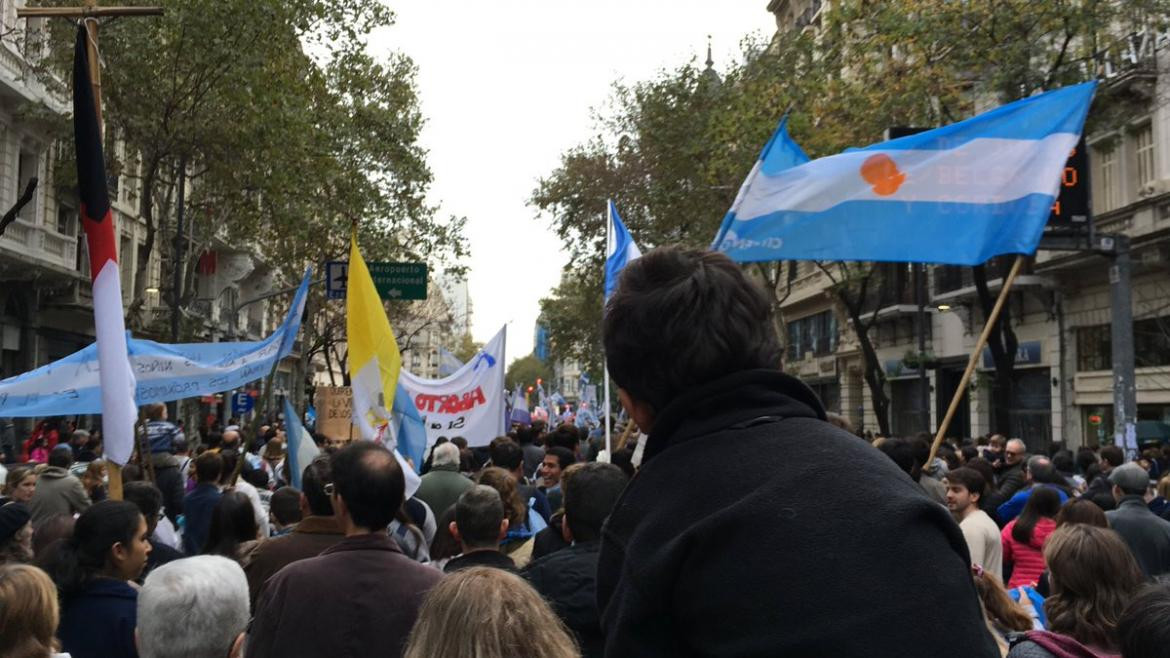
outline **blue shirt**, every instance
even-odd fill
[[[219,489],[213,484],[201,483],[184,498],[184,510],[185,524],[183,534],[183,546],[186,553],[193,556],[200,554],[209,533],[213,510],[221,495]]]
[[[151,448],[151,453],[174,453],[173,445],[175,440],[185,438],[183,434],[174,423],[163,420],[153,420],[146,423],[146,436]]]
[[[1018,516],[1023,510],[1034,488],[1034,487],[1022,490],[997,508],[997,512],[1001,523],[1006,524],[1010,521]],[[1062,504],[1068,500],[1067,494],[1061,488],[1048,484],[1043,484],[1057,491]]]
[[[138,658],[134,636],[136,625],[137,591],[124,581],[107,578],[96,578],[87,585],[83,591],[69,596],[62,604],[60,623],[57,634],[62,644],[62,649],[74,658]]]

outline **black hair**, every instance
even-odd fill
[[[782,354],[773,324],[771,302],[760,286],[747,277],[740,267],[722,253],[671,246],[653,249],[623,268],[616,292],[608,300],[603,320],[603,339],[610,377],[633,398],[648,403],[653,410],[660,411],[685,391],[737,372],[755,369],[779,370]]]
[[[1098,457],[1091,448],[1083,447],[1079,449],[1075,458],[1077,469],[1082,475],[1086,475],[1091,466],[1098,464]]]
[[[969,445],[965,445],[960,448],[960,454],[961,454],[963,463],[965,464],[971,460],[977,458],[979,455],[979,451],[975,446]]]
[[[513,433],[517,443],[522,446],[534,443],[539,433],[538,431],[534,431],[533,425],[521,426],[515,429]]]
[[[913,478],[916,478],[919,464],[916,459],[914,449],[907,441],[896,438],[888,438],[883,441],[878,448],[881,452],[891,459],[898,467]]]
[[[577,429],[573,426],[566,424],[562,424],[553,432],[546,437],[545,442],[546,447],[561,447],[575,453],[578,448],[580,441],[580,435]]]
[[[375,531],[385,530],[403,503],[405,485],[403,472],[389,451],[381,445],[360,440],[350,444],[335,453],[332,459],[333,483],[337,493],[344,502],[355,525]]]
[[[507,436],[498,437],[492,441],[489,447],[490,457],[493,466],[497,466],[509,471],[513,471],[523,463],[523,450],[520,445]]]
[[[125,483],[123,487],[123,499],[136,505],[146,520],[149,532],[153,532],[157,524],[159,515],[162,509],[162,495],[160,490],[150,482],[139,481]]]
[[[1061,450],[1053,454],[1051,458],[1052,463],[1056,470],[1061,474],[1070,474],[1074,472],[1075,464],[1073,454],[1067,450]]]
[[[1022,543],[1029,543],[1032,538],[1033,532],[1041,517],[1054,519],[1061,509],[1061,502],[1057,491],[1049,487],[1041,486],[1033,489],[1023,510],[1017,519],[1011,533],[1013,538]]]
[[[963,486],[970,494],[978,494],[982,498],[985,492],[987,485],[985,478],[979,471],[973,468],[966,467],[962,467],[954,470],[949,471],[945,477],[948,485],[958,485]]]
[[[218,453],[204,452],[195,459],[194,464],[197,481],[201,483],[217,483],[223,471],[224,463],[222,458]]]
[[[1147,586],[1131,601],[1120,618],[1117,627],[1121,652],[1125,658],[1159,658],[1166,655],[1166,649],[1170,644],[1170,583],[1156,583]]]
[[[258,526],[251,500],[243,493],[236,491],[229,491],[222,495],[213,509],[208,537],[202,549],[203,554],[219,555],[233,559],[239,559],[238,551],[241,544],[258,538]]]
[[[556,457],[559,465],[562,470],[575,463],[576,459],[573,453],[566,448],[559,446],[554,446],[546,449],[546,456],[550,455]]]
[[[49,467],[59,467],[67,469],[72,465],[74,461],[72,449],[68,449],[68,444],[57,444],[64,447],[61,450],[55,447],[49,452],[48,463]]]
[[[432,560],[436,561],[456,556],[461,553],[461,547],[459,543],[450,532],[449,527],[451,522],[455,521],[456,505],[451,505],[438,516],[435,535],[431,543],[429,553]]]
[[[1039,458],[1034,457],[1025,465],[1034,482],[1049,484],[1064,484],[1063,478],[1057,473],[1057,469],[1049,459],[1041,457]]]
[[[1100,453],[1101,460],[1108,462],[1113,467],[1121,466],[1124,462],[1124,452],[1119,446],[1113,445],[1102,446]]]
[[[994,468],[989,461],[981,457],[977,457],[968,461],[964,467],[975,470],[982,475],[985,485],[985,489],[990,488],[995,481],[995,473]],[[983,498],[980,502],[983,503],[987,498]]]
[[[301,481],[303,494],[307,501],[310,512],[315,516],[333,516],[334,512],[329,496],[324,491],[325,485],[332,483],[331,456],[327,453],[322,453],[313,459],[311,463],[304,468]]]
[[[476,485],[463,492],[459,497],[455,505],[455,522],[462,539],[462,543],[475,548],[496,546],[499,538],[501,524],[505,517],[505,506],[498,492],[488,485]]]
[[[602,524],[609,515],[629,480],[622,470],[613,464],[594,462],[578,467],[564,485],[564,498],[565,520],[569,525],[574,541],[583,542],[590,541],[600,538]]]
[[[634,449],[630,446],[626,446],[614,451],[611,457],[611,463],[620,468],[625,473],[628,478],[634,477],[635,471],[632,461],[634,453]]]
[[[273,516],[280,524],[286,526],[298,522],[303,518],[300,506],[301,491],[291,486],[284,486],[273,492],[270,502],[270,510]]]
[[[63,599],[79,593],[106,568],[112,547],[119,543],[128,546],[134,539],[144,518],[137,505],[124,501],[107,500],[92,505],[77,518],[70,538],[56,543],[56,552],[44,567],[56,584]]]

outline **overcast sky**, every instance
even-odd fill
[[[447,214],[467,216],[471,252],[469,281],[473,310],[472,330],[475,340],[487,342],[503,324],[508,323],[508,362],[531,352],[539,301],[556,284],[567,258],[546,220],[525,204],[539,179],[555,169],[562,152],[592,135],[591,109],[604,104],[614,80],[635,81],[650,78],[658,69],[675,67],[694,57],[705,60],[707,35],[712,35],[717,71],[738,54],[740,39],[749,33],[772,34],[775,20],[766,10],[767,0],[388,0],[397,14],[397,25],[375,35],[370,46],[375,54],[396,50],[409,55],[419,67],[418,84],[426,125],[422,137],[435,178],[430,197]]]

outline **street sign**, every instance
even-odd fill
[[[348,274],[348,262],[344,261],[330,261],[326,263],[326,287],[328,299],[344,299],[346,296],[346,289]]]
[[[254,406],[254,398],[248,392],[242,391],[237,391],[232,396],[232,416],[241,416],[251,411]]]
[[[379,296],[383,299],[400,301],[405,300],[423,300],[427,299],[428,266],[424,263],[371,262],[367,265]],[[331,261],[326,263],[326,273],[327,295],[329,299],[344,299],[346,295],[346,282],[348,275],[348,261]]]

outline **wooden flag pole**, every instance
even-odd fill
[[[160,7],[97,7],[97,0],[86,0],[83,7],[21,7],[16,9],[17,18],[49,17],[85,20],[87,35],[87,53],[89,61],[89,71],[99,129],[99,134],[104,134],[101,95],[100,66],[98,48],[98,31],[97,18],[104,17],[162,15],[164,10]],[[107,465],[108,483],[108,495],[111,500],[123,500],[122,466],[110,461]]]
[[[974,347],[965,371],[962,376],[943,420],[938,429],[930,450],[929,456],[923,468],[931,464],[967,388],[970,378],[973,373],[985,347],[993,327],[997,321],[1013,284],[1022,267],[1025,257],[1021,253],[1016,258],[1005,280],[996,302]]]

